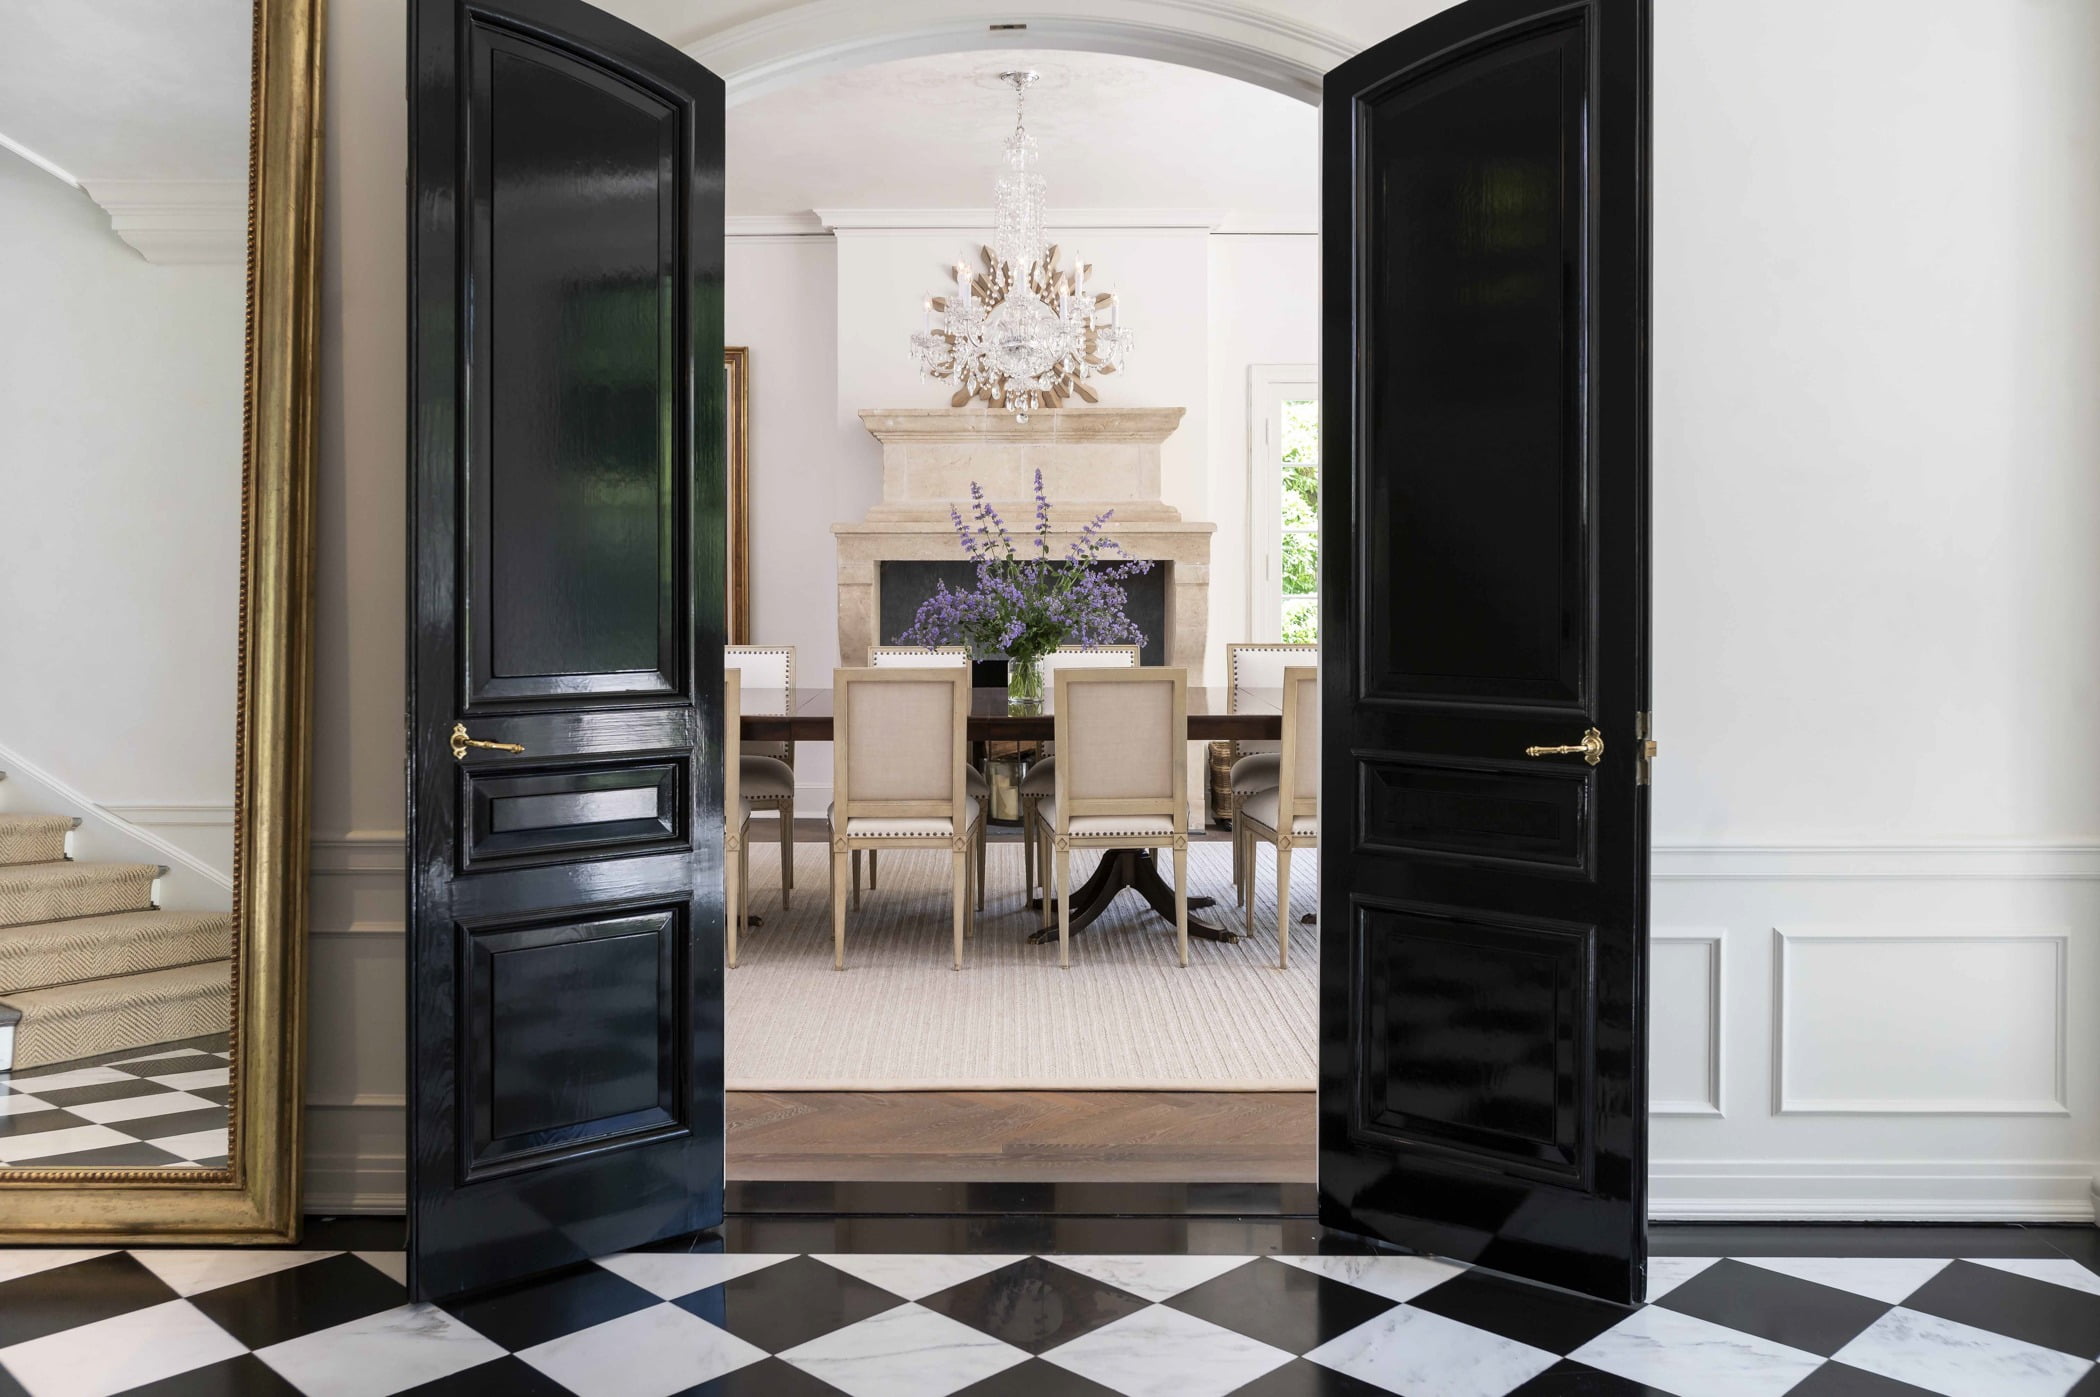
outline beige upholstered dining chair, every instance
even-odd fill
[[[1244,824],[1249,840],[1249,866],[1241,894],[1242,910],[1251,917],[1255,881],[1251,841],[1266,841],[1276,848],[1276,891],[1278,922],[1279,968],[1288,968],[1290,912],[1289,891],[1292,850],[1317,848],[1320,750],[1317,668],[1291,666],[1282,676],[1283,735],[1279,755],[1279,785],[1250,795],[1239,805],[1235,829]]]
[[[1059,755],[1052,796],[1039,803],[1037,818],[1046,866],[1054,855],[1060,968],[1069,968],[1071,852],[1074,848],[1171,848],[1174,853],[1175,916],[1180,965],[1188,965],[1188,850],[1186,825],[1187,671],[1179,668],[1087,669],[1065,667],[1055,674],[1052,697],[1054,737]]]
[[[749,804],[741,797],[741,761],[724,763],[724,858],[726,957],[728,968],[737,968],[739,941],[748,907],[748,846]],[[724,668],[724,751],[738,738],[741,716],[741,672],[733,666]]]
[[[1239,712],[1243,703],[1259,695],[1264,703],[1274,703],[1283,686],[1283,673],[1288,666],[1317,663],[1317,645],[1305,644],[1263,643],[1235,643],[1227,645],[1228,711]],[[1236,741],[1232,744],[1228,817],[1232,834],[1232,867],[1235,889],[1244,899],[1249,880],[1250,842],[1237,816],[1245,797],[1278,787],[1280,744],[1266,741]]]
[[[1038,886],[1038,869],[1036,855],[1036,810],[1042,800],[1054,794],[1055,751],[1030,766],[1018,788],[1021,823],[1024,834],[1026,895],[1032,897]],[[1095,647],[1065,646],[1042,658],[1041,669],[1045,682],[1052,685],[1054,707],[1054,676],[1060,668],[1136,668],[1139,660],[1139,647],[1135,645],[1100,645]],[[1048,884],[1048,869],[1041,869],[1042,883]]]
[[[953,856],[953,965],[960,971],[965,933],[975,916],[972,909],[975,862],[970,856],[984,804],[968,794],[965,759],[971,678],[966,667],[935,668],[842,668],[834,672],[834,803],[830,811],[831,877],[835,969],[843,970],[850,854],[882,848],[949,849]]]
[[[793,741],[741,743],[740,780],[744,799],[752,808],[772,810],[778,826],[782,907],[786,909],[792,901],[794,852],[793,829],[795,797]],[[795,647],[726,646],[724,667],[739,670],[747,712],[787,716],[795,711]]]
[[[967,671],[970,667],[969,653],[965,647],[876,646],[869,649],[869,665],[874,668],[962,666]],[[986,819],[980,822],[976,848],[977,905],[981,911],[983,904],[989,816],[989,784],[983,772],[976,765],[966,765],[968,793],[983,803]],[[868,886],[871,891],[877,887],[879,850],[869,849],[867,853]],[[861,883],[861,859],[857,852],[852,859],[853,892],[857,904]]]

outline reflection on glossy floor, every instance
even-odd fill
[[[316,1225],[304,1250],[0,1251],[0,1393],[55,1397],[118,1393],[379,1396],[396,1393],[688,1397],[925,1397],[1063,1394],[1194,1397],[1401,1393],[1443,1397],[1675,1394],[1679,1397],[2062,1397],[2100,1392],[2100,1246],[2093,1228],[1656,1228],[1650,1305],[1626,1310],[1425,1257],[1370,1256],[1303,1220],[1232,1217],[1104,1218],[988,1215],[970,1218],[737,1217],[717,1235],[621,1254],[525,1286],[438,1307],[405,1304],[397,1221]]]
[[[0,1073],[0,1168],[221,1168],[228,1153],[229,1037],[224,1033],[26,1069],[14,1074]]]

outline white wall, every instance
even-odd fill
[[[0,598],[0,751],[37,766],[94,805],[113,806],[148,826],[177,821],[163,832],[216,871],[230,873],[239,550],[244,282],[241,266],[153,266],[111,232],[108,215],[87,197],[10,152],[0,151]]]
[[[1690,1215],[2089,1216],[2100,1155],[2100,758],[2091,718],[2100,672],[2100,224],[2100,8],[2065,0],[1913,0],[1896,25],[1884,0],[1661,0],[1656,26],[1655,276],[1656,874],[1658,1088],[1671,1100],[1652,1131],[1657,1211]],[[338,4],[331,11],[315,908],[314,1202],[383,1206],[399,1192],[402,36],[395,6]],[[827,521],[794,518],[873,498],[853,466],[837,344],[821,333],[821,299],[854,294],[795,250],[734,250],[732,270],[777,256],[805,275],[751,292],[795,304],[772,340],[732,288],[730,342],[750,343],[760,402],[800,350],[813,394],[778,452],[754,422],[755,471],[786,486],[754,501],[755,524],[814,541]],[[788,619],[831,584],[828,537],[821,552],[759,562],[757,615],[829,664],[829,626]],[[1211,362],[1188,392],[1207,404],[1205,460],[1233,463],[1226,363]],[[1213,240],[1204,306],[1222,345],[1235,333],[1208,287],[1223,259],[1256,252]],[[945,253],[908,268],[907,306],[936,283]],[[889,374],[909,323],[870,339]],[[805,492],[782,455],[830,469]],[[1789,994],[1775,996],[1779,945],[1788,945]],[[1135,364],[1163,348],[1143,320]],[[1099,254],[1105,284],[1135,285]]]

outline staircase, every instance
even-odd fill
[[[79,820],[64,815],[0,812],[0,1072],[21,1070],[227,1031],[230,1011],[232,927],[230,913],[159,910],[153,903],[154,881],[167,870],[156,864],[72,860],[66,842]]]

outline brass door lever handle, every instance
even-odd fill
[[[1525,755],[1532,757],[1556,755],[1581,755],[1587,764],[1594,767],[1601,762],[1604,751],[1604,740],[1599,730],[1593,727],[1587,730],[1579,744],[1553,746],[1537,745],[1525,748]]]
[[[520,744],[471,739],[464,722],[456,722],[449,739],[450,751],[455,760],[464,760],[470,747],[522,754],[526,749]]]

